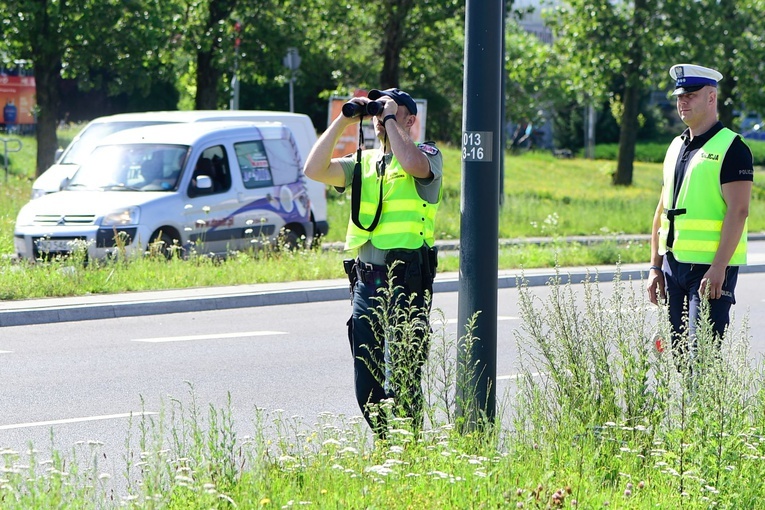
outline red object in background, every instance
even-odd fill
[[[665,349],[664,344],[664,340],[661,336],[657,334],[655,337],[655,345],[657,352],[662,353],[663,353]]]
[[[36,103],[36,89],[35,78],[31,76],[11,76],[0,74],[0,112],[7,105],[13,104],[16,109],[16,115],[13,124],[34,124],[36,121],[33,111]],[[7,122],[2,117],[2,113],[0,113],[0,123]]]
[[[234,29],[237,35],[235,39],[235,48],[239,48],[241,43],[241,39],[239,36],[242,26],[240,22],[236,21],[234,25]]]

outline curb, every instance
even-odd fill
[[[318,282],[293,282],[289,284],[265,284],[248,286],[204,289],[189,289],[103,296],[86,296],[75,298],[51,298],[9,303],[5,303],[5,309],[0,309],[0,327],[5,327],[166,314],[320,302],[349,299],[348,283],[344,280],[326,280]],[[557,276],[562,284],[577,284],[586,281],[612,281],[618,276],[623,280],[639,280],[647,277],[644,264],[619,267],[607,266],[572,268],[562,268],[557,271],[548,269],[523,271],[502,271],[497,282],[498,289],[515,288],[522,277],[528,287],[544,286]],[[437,276],[433,293],[458,292],[460,285],[458,273],[447,273]],[[765,272],[765,263],[741,267],[741,274]]]

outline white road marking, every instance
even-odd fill
[[[497,321],[518,320],[519,320],[519,317],[509,316],[497,316]],[[449,324],[456,324],[458,323],[458,319],[448,319],[447,322]]]
[[[129,413],[125,413],[108,415],[94,416],[44,421],[23,423],[6,425],[0,425],[0,430],[8,430],[26,428],[77,423],[113,419],[128,418],[132,416],[136,417],[154,415],[160,414],[156,412],[131,412]]]
[[[0,354],[12,353],[14,351],[0,351]]]
[[[137,342],[156,343],[201,340],[237,338],[264,336],[279,335],[287,334],[287,332],[279,331],[255,331],[253,332],[227,333],[221,334],[199,335],[195,335],[171,337],[162,337],[139,339],[133,339],[132,341]]]
[[[511,374],[513,375],[509,375],[499,376],[498,375],[497,380],[516,380],[520,378],[524,377],[524,374]],[[539,377],[543,375],[545,375],[541,373],[535,372],[530,375],[533,377]]]

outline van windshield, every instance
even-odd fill
[[[63,164],[78,165],[82,163],[92,151],[97,144],[105,137],[111,134],[128,129],[161,124],[167,124],[167,122],[159,121],[125,121],[121,122],[107,122],[90,124],[73,140],[63,155],[58,163]]]
[[[87,157],[73,177],[66,189],[71,190],[165,191],[175,191],[190,147],[181,145],[153,144],[120,144],[99,146]]]

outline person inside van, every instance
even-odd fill
[[[149,191],[160,190],[170,190],[175,187],[180,168],[174,169],[172,173],[168,176],[165,175],[164,166],[164,159],[162,154],[158,152],[153,154],[151,158],[142,162],[141,167],[141,174],[144,184],[140,189]]]

